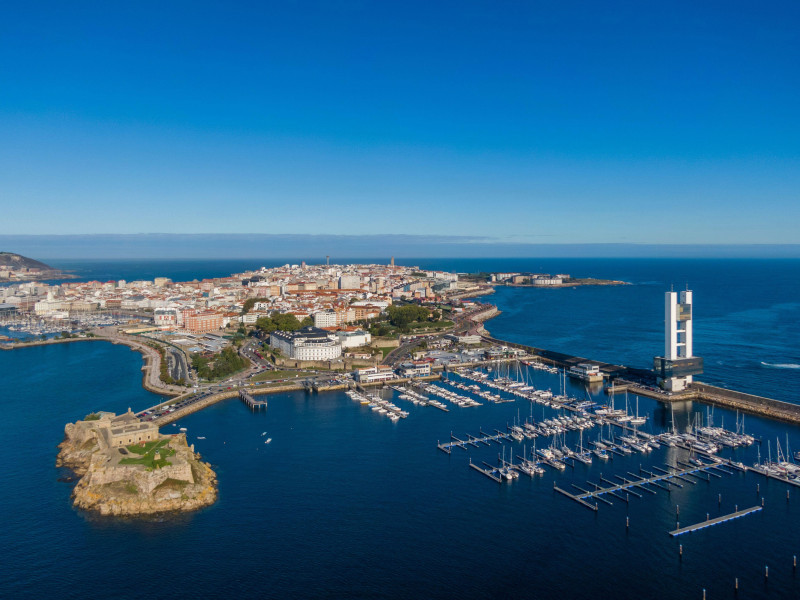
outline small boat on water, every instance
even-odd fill
[[[267,444],[271,443],[272,439],[271,437],[269,438],[263,443]]]
[[[197,439],[200,440],[204,440],[207,438],[204,436],[198,436]]]
[[[187,428],[185,427],[181,427],[179,431],[184,432],[184,434],[187,430]]]
[[[262,432],[261,436],[263,437],[264,436],[268,433],[265,431],[266,432]]]

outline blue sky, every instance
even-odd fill
[[[480,237],[504,243],[798,244],[800,207],[800,5],[796,2],[364,2],[17,3],[3,8],[0,20],[0,234],[152,233],[391,234]]]

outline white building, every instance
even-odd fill
[[[396,375],[390,366],[379,365],[379,366],[355,370],[355,380],[361,383],[365,383],[390,380],[396,378]]]
[[[371,343],[371,333],[361,330],[349,331],[335,332],[340,342],[343,349],[356,347],[365,346]]]
[[[693,355],[692,293],[689,289],[679,293],[671,291],[665,293],[665,341],[664,356],[656,357],[654,364],[655,370],[660,384],[664,389],[671,391],[682,391],[693,381],[693,375],[703,373],[703,359]]]
[[[361,289],[361,276],[357,275],[347,274],[342,274],[339,278],[339,289]]]
[[[297,331],[291,332],[280,331],[272,332],[270,336],[270,346],[279,349],[284,357],[299,360],[332,360],[340,357],[342,353],[342,347],[336,335],[315,327],[306,327]]]
[[[532,284],[541,286],[554,285],[562,285],[563,281],[560,277],[537,277],[532,280]]]
[[[154,311],[154,322],[156,326],[163,327],[178,326],[179,320],[179,310],[176,308],[156,308]]]
[[[337,315],[335,311],[331,310],[327,310],[318,312],[313,315],[314,321],[314,326],[319,328],[330,327],[335,327],[337,324]]]

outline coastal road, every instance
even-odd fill
[[[190,381],[189,370],[185,354],[176,348],[166,346],[166,352],[168,372],[173,379],[173,380],[178,381],[182,380],[188,382]]]

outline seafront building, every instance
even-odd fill
[[[296,331],[275,331],[270,334],[270,347],[280,351],[283,356],[291,359],[313,361],[323,361],[332,360],[340,357],[342,353],[342,345],[337,336],[330,332],[314,327],[309,326]]]
[[[689,290],[678,292],[670,291],[665,293],[665,346],[664,355],[655,357],[654,366],[659,383],[663,389],[674,392],[684,390],[693,380],[693,376],[703,372],[703,359],[693,355],[693,332],[692,309],[693,293]]]

